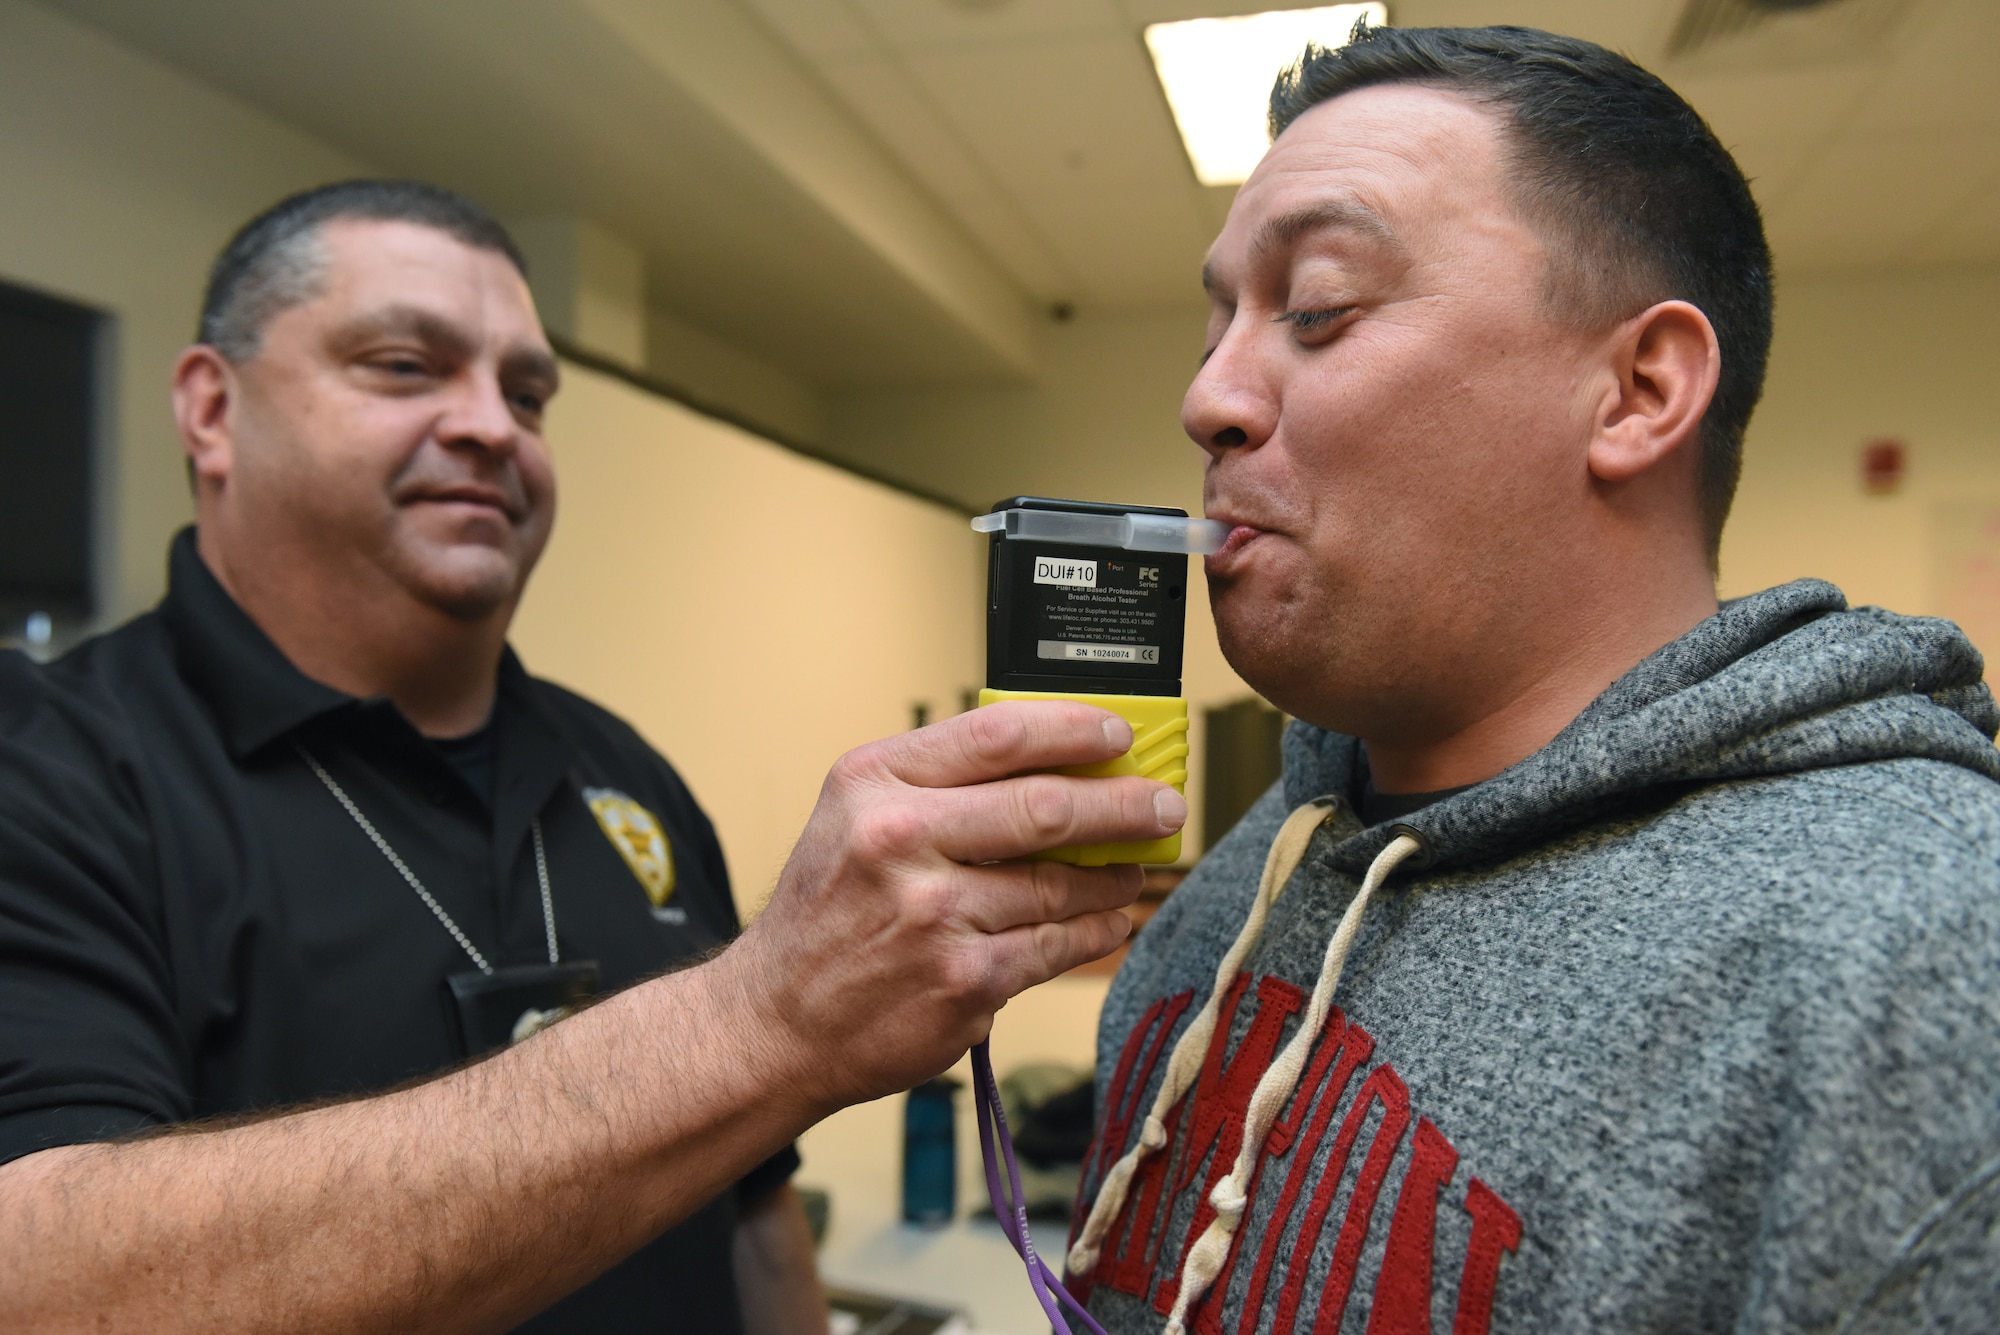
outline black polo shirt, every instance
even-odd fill
[[[172,544],[169,593],[158,608],[44,666],[0,652],[0,1163],[49,1146],[108,1139],[152,1126],[379,1090],[453,1064],[455,1031],[443,980],[474,964],[303,760],[301,746],[320,761],[492,965],[544,964],[548,960],[531,823],[540,818],[562,958],[598,962],[607,991],[724,944],[739,929],[720,849],[709,823],[673,769],[623,722],[567,691],[528,676],[510,651],[501,666],[487,794],[382,699],[355,699],[302,676],[232,600],[199,559],[190,529]],[[781,1186],[798,1162],[788,1149],[698,1214],[529,1325],[534,1330],[740,1330],[730,1246],[740,1203]],[[657,863],[628,859],[585,795],[650,811],[664,832],[674,883],[662,905]]]

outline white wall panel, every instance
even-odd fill
[[[680,769],[718,827],[745,916],[764,901],[834,759],[852,747],[908,727],[912,703],[927,702],[936,717],[955,712],[961,692],[983,677],[984,554],[964,516],[816,462],[612,378],[571,365],[549,421],[561,492],[555,534],[517,619],[513,640],[530,670],[577,690],[626,717]]]

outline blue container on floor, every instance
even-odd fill
[[[955,1096],[961,1085],[957,1080],[942,1075],[910,1091],[906,1099],[903,1146],[902,1211],[903,1221],[932,1229],[948,1226],[956,1212],[956,1119]]]

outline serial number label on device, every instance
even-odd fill
[[[1096,588],[1098,563],[1094,560],[1077,560],[1052,557],[1035,557],[1033,582],[1037,584],[1071,588]]]
[[[1161,660],[1159,646],[1138,644],[1109,644],[1051,640],[1039,640],[1037,644],[1038,658],[1046,660],[1117,662],[1156,664]]]

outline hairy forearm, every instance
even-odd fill
[[[406,1091],[217,1130],[188,1130],[129,1142],[48,1150],[0,1168],[0,1291],[8,1294],[9,1329],[241,1330],[288,1329],[502,1329],[572,1290],[714,1196],[809,1123],[813,1112],[771,1095],[788,1082],[731,1021],[729,977],[718,961],[626,992],[495,1058]]]

